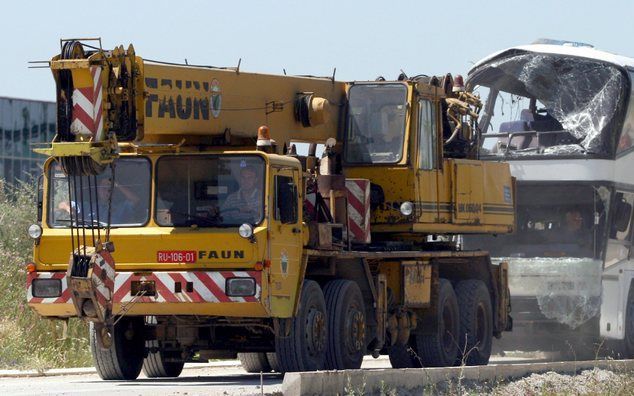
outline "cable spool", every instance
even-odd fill
[[[312,97],[312,93],[308,94],[302,94],[297,95],[295,102],[294,112],[296,121],[301,123],[303,127],[307,127],[311,126],[310,123],[309,112],[310,102]]]
[[[313,93],[301,93],[296,96],[294,111],[296,121],[301,123],[303,127],[314,127],[325,123],[329,121],[330,111],[330,105],[328,100],[324,98],[315,96]]]

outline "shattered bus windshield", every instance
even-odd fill
[[[194,226],[204,227],[227,226],[237,226],[247,223],[255,225],[262,221],[264,213],[264,178],[265,174],[264,159],[255,155],[184,155],[180,156],[167,156],[160,159],[157,166],[156,223],[161,226]]]
[[[482,96],[485,105],[480,117],[479,126],[483,134],[481,154],[510,157],[525,156],[593,156],[608,157],[613,155],[624,110],[624,103],[629,94],[628,81],[625,73],[615,66],[595,60],[554,54],[516,52],[510,55],[495,59],[477,68],[470,77],[469,85]]]
[[[407,108],[407,87],[402,84],[360,84],[351,86],[349,91],[347,131],[345,155],[346,162],[370,164],[377,163],[398,163],[402,159],[405,130],[405,116]]]

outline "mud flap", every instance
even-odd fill
[[[73,304],[79,318],[93,322],[96,330],[98,343],[101,348],[108,349],[112,342],[113,318],[112,314],[115,272],[115,264],[110,251],[101,245],[96,248],[92,247],[80,247],[72,254],[66,276]]]

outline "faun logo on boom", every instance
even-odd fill
[[[145,117],[152,117],[187,120],[210,120],[210,115],[214,118],[219,117],[221,109],[221,90],[219,81],[215,78],[211,82],[182,80],[162,79],[147,77],[145,83],[150,92],[146,97],[145,108]],[[173,93],[163,94],[165,92],[174,91]]]

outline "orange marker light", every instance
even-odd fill
[[[270,132],[268,126],[260,126],[258,129],[256,146],[259,150],[267,152],[271,149],[272,143],[270,136]]]
[[[266,126],[260,126],[258,129],[258,139],[269,140],[270,138],[270,131],[268,127]]]
[[[34,263],[28,263],[26,266],[26,272],[28,273],[32,273],[36,271],[36,267]]]
[[[256,271],[260,271],[263,270],[264,266],[262,262],[256,262],[254,266],[254,268]]]

